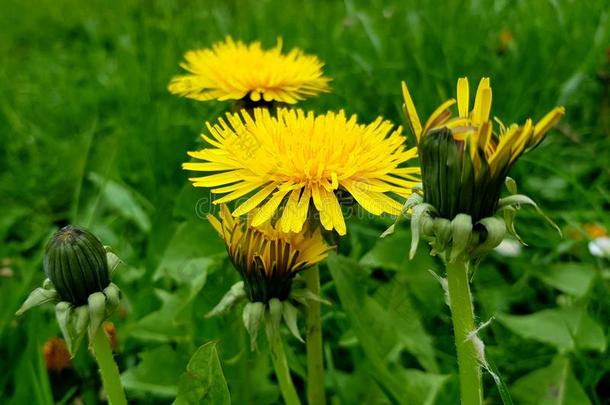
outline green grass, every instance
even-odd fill
[[[563,240],[532,212],[523,209],[516,225],[529,245],[517,259],[492,255],[477,271],[474,283],[476,312],[483,322],[496,314],[496,320],[481,335],[516,404],[560,403],[565,404],[601,404],[610,402],[610,362],[605,355],[610,315],[609,262],[589,255],[585,240],[575,240],[567,230],[594,222],[610,228],[610,117],[610,12],[605,1],[344,1],[95,1],[89,2],[0,0],[0,260],[14,275],[0,278],[0,396],[2,404],[51,403],[79,396],[87,403],[96,403],[100,386],[94,364],[83,348],[72,371],[49,378],[41,358],[42,342],[59,333],[50,307],[16,319],[13,314],[30,290],[42,282],[41,258],[44,242],[58,225],[68,222],[88,227],[127,262],[116,281],[124,292],[126,312],[114,318],[120,342],[119,364],[134,403],[169,403],[175,395],[179,377],[198,346],[215,339],[234,403],[277,403],[279,393],[268,358],[262,353],[249,353],[238,313],[210,321],[202,318],[238,277],[223,261],[223,245],[194,209],[208,193],[191,187],[179,165],[187,159],[185,152],[201,145],[197,136],[205,120],[217,117],[229,104],[196,102],[171,96],[165,89],[186,49],[207,46],[227,35],[270,45],[283,36],[285,48],[298,47],[321,56],[334,91],[301,104],[305,108],[320,111],[342,108],[366,121],[381,115],[403,124],[399,81],[407,79],[420,114],[425,115],[453,93],[457,77],[492,77],[495,115],[513,121],[540,117],[558,103],[566,106],[567,116],[541,147],[523,159],[511,173],[523,192],[533,197],[564,230]],[[353,220],[340,250],[351,260],[338,258],[322,268],[323,291],[334,303],[323,310],[327,362],[327,393],[338,403],[457,403],[457,379],[451,324],[440,288],[426,270],[441,268],[422,251],[414,262],[407,262],[408,224],[389,240],[377,240],[387,220]],[[297,387],[303,393],[304,347],[291,338],[287,349]],[[486,394],[492,404],[501,401],[491,377],[485,376]],[[502,53],[498,50],[500,32],[510,30],[514,39]],[[541,402],[536,392],[565,393],[557,402]],[[521,316],[542,311],[543,320]]]

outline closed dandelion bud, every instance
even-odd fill
[[[102,291],[111,284],[106,251],[100,241],[90,232],[84,229],[73,226],[66,226],[58,231],[48,243],[44,260],[44,269],[47,276],[52,282],[62,301],[66,301],[78,306],[86,304],[90,295]]]

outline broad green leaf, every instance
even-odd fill
[[[217,342],[208,342],[199,348],[194,354],[189,361],[186,372],[181,375],[179,383],[178,392],[174,405],[197,404],[222,405],[231,403],[230,395],[217,352]]]
[[[173,279],[178,285],[178,289],[172,292],[160,289],[154,290],[161,303],[161,307],[156,311],[152,312],[141,319],[131,328],[131,335],[141,339],[165,342],[173,340],[188,340],[193,326],[192,321],[193,301],[206,283],[208,273],[214,269],[219,262],[213,259],[205,258],[199,258],[185,261],[182,267],[176,268],[172,273]]]
[[[363,256],[359,262],[361,266],[369,268],[379,268],[396,271],[396,278],[402,282],[408,284],[409,292],[416,300],[425,304],[423,310],[427,313],[435,314],[445,309],[444,293],[438,282],[427,270],[431,269],[437,272],[438,267],[434,260],[427,252],[429,246],[424,246],[413,260],[409,260],[408,252],[411,241],[410,230],[400,230],[385,238],[377,240],[375,246]],[[408,288],[404,284],[401,288]]]
[[[584,296],[588,291],[595,276],[593,269],[589,266],[577,263],[565,263],[552,266],[544,271],[539,271],[535,273],[537,277],[549,285],[565,293],[580,297]]]
[[[406,371],[396,362],[390,361],[396,351],[405,346],[404,333],[409,333],[410,325],[408,321],[401,321],[399,316],[395,316],[376,300],[368,296],[365,291],[365,273],[353,260],[333,254],[329,256],[328,265],[336,285],[342,305],[349,319],[355,334],[370,364],[367,368],[371,376],[392,400],[399,403],[420,403],[411,399],[418,386],[422,384],[421,380],[415,381],[408,380]],[[446,380],[446,376],[426,373],[423,379],[428,381],[425,390],[417,395],[427,398],[434,398],[437,392]],[[434,365],[434,360],[423,356],[426,366]],[[422,340],[421,344],[425,346],[431,345],[429,341]],[[415,352],[414,356],[422,359],[421,352]],[[386,303],[394,301],[391,297],[386,299]]]
[[[396,231],[389,237],[378,240],[374,247],[361,258],[360,265],[368,267],[379,267],[390,270],[399,271],[403,270],[408,267],[409,259],[408,253],[411,242],[410,233],[403,231]]]
[[[585,392],[572,372],[569,360],[562,356],[557,356],[548,367],[536,370],[519,379],[512,385],[511,390],[512,395],[517,404],[528,405],[589,405],[591,403]]]
[[[126,370],[121,376],[121,380],[125,388],[130,391],[134,391],[135,395],[152,394],[161,397],[174,397],[178,391],[177,385],[179,376],[183,369],[185,360],[168,345],[164,345],[145,351],[139,354],[141,360],[137,365]]]
[[[163,253],[162,257],[154,275],[154,280],[166,275],[173,277],[184,278],[179,275],[174,275],[173,273],[182,271],[188,264],[191,260],[204,257],[208,258],[217,256],[225,252],[225,247],[220,237],[207,220],[197,219],[198,220],[186,221],[179,225],[167,247]]]
[[[574,307],[570,308],[549,309],[528,315],[520,316],[501,314],[496,317],[500,322],[514,333],[522,337],[539,341],[555,346],[559,350],[595,350],[601,352],[606,350],[606,342],[603,331],[599,324],[587,314],[585,309]]]
[[[99,188],[105,203],[125,218],[132,221],[144,232],[150,231],[151,223],[148,215],[142,207],[140,201],[142,201],[142,197],[137,196],[132,190],[121,184],[112,180],[103,178],[103,177],[93,172],[89,174],[89,179]]]

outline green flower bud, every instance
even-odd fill
[[[72,226],[66,226],[58,231],[51,239],[47,245],[44,260],[44,269],[47,276],[52,282],[61,300],[69,302],[77,306],[86,304],[90,295],[97,292],[102,292],[110,283],[110,277],[106,252],[100,241],[91,233],[84,229]]]

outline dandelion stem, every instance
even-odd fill
[[[127,405],[125,394],[120,380],[119,371],[114,359],[108,338],[102,327],[100,327],[97,332],[93,340],[93,353],[98,364],[104,388],[110,405]]]
[[[307,374],[307,398],[309,404],[321,405],[325,405],[326,401],[324,387],[324,371],[323,358],[321,317],[320,302],[315,300],[309,300],[307,308],[306,323]],[[315,266],[303,272],[307,289],[317,296],[320,296],[320,279],[318,266]]]
[[[286,405],[301,405],[301,403],[291,378],[287,360],[284,350],[281,335],[278,329],[269,324],[270,320],[268,318],[266,328],[266,332],[276,375],[284,401]]]
[[[475,328],[472,300],[469,285],[468,272],[470,263],[458,260],[452,263],[447,263],[447,276],[450,306],[454,331],[458,359],[461,405],[482,405],[482,384],[480,367],[475,346],[469,335]]]

